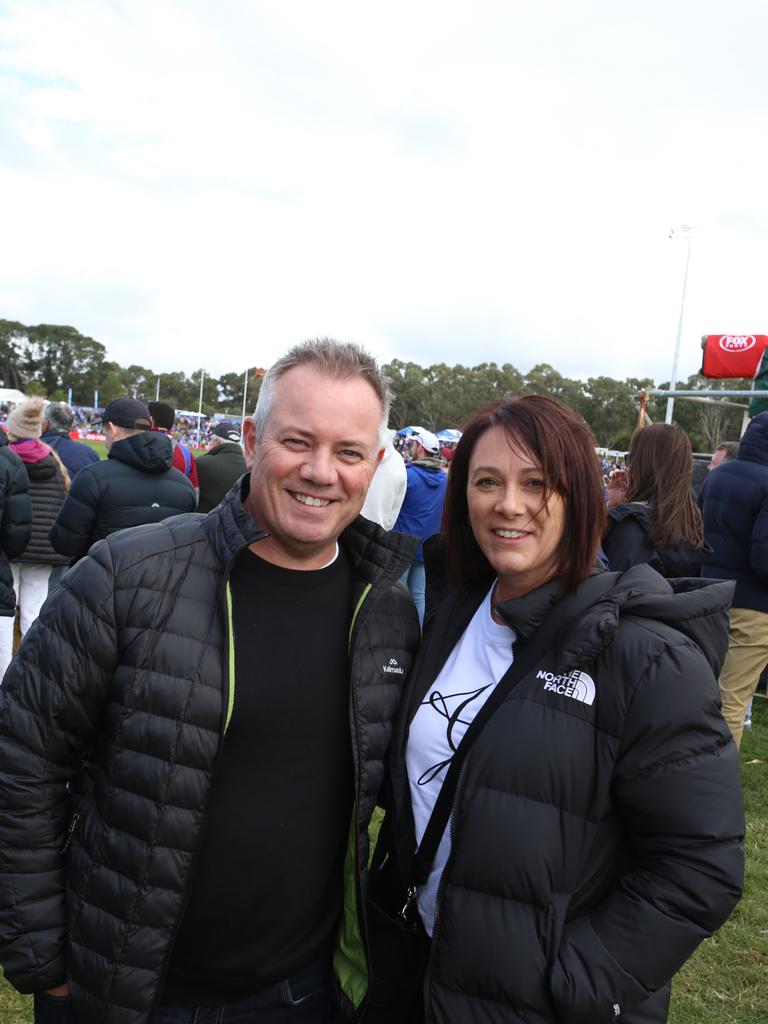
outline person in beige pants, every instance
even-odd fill
[[[722,712],[738,746],[742,739],[746,710],[754,694],[760,677],[768,662],[768,613],[745,608],[732,608],[730,615],[729,648],[719,681],[723,701]]]
[[[704,524],[705,539],[712,551],[702,569],[702,576],[736,580],[736,585],[730,618],[729,647],[719,681],[723,702],[722,711],[737,744],[741,743],[746,709],[755,691],[761,674],[768,663],[768,411],[752,418],[739,446],[737,457],[721,463],[708,475],[699,498]]]

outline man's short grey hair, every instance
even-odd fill
[[[276,383],[289,370],[298,366],[312,366],[322,373],[340,380],[360,376],[371,385],[382,406],[381,437],[387,426],[392,395],[389,384],[373,356],[362,347],[353,343],[339,342],[330,338],[319,338],[306,341],[296,345],[272,365],[263,379],[253,417],[256,439],[262,438],[266,422],[274,404]]]
[[[68,432],[71,430],[74,423],[74,413],[72,409],[68,404],[61,402],[50,402],[44,407],[43,418],[47,420],[51,428]]]
[[[721,443],[717,446],[716,451],[724,450],[724,461],[729,461],[736,458],[738,454],[739,446],[740,442],[729,441]]]

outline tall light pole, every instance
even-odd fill
[[[201,445],[202,426],[201,428],[202,414],[203,388],[205,377],[205,373],[204,369],[201,370],[198,411],[198,431],[197,429],[198,447]]]
[[[244,373],[243,392],[242,414],[241,419],[241,448],[244,443],[244,433],[243,429],[246,412],[247,395],[248,387],[249,369],[246,369]]]
[[[669,236],[673,240],[685,239],[687,243],[686,259],[682,295],[672,371],[670,386],[670,390],[676,389],[678,369],[686,294],[691,245],[691,225],[683,225],[678,228],[671,229]],[[672,423],[674,403],[674,398],[668,397],[667,402],[665,421],[668,425]]]

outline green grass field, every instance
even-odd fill
[[[747,883],[744,897],[729,921],[713,938],[705,942],[676,978],[674,984],[670,1024],[768,1024],[768,700],[757,698],[755,702],[752,731],[746,732],[741,751],[742,771],[748,824],[747,843]],[[32,1024],[31,998],[20,996],[6,983],[0,979],[0,1024]]]
[[[91,441],[85,440],[82,442],[98,453],[101,459],[106,459],[107,455],[106,443],[102,441]],[[205,449],[198,449],[192,448],[191,450],[194,457],[197,458],[205,454]],[[0,1020],[0,1024],[5,1024],[5,1022]]]

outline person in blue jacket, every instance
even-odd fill
[[[413,462],[407,467],[407,487],[403,504],[393,530],[417,536],[422,542],[440,531],[440,525],[447,484],[447,477],[440,454],[440,444],[436,435],[419,427],[409,438]],[[419,615],[419,622],[423,623],[425,603],[425,576],[423,546],[421,542],[410,567],[403,575],[402,582],[408,587]]]
[[[41,441],[54,451],[64,465],[71,480],[73,480],[79,471],[86,466],[98,463],[100,459],[96,451],[86,444],[71,437],[74,424],[74,413],[71,407],[63,402],[50,402],[44,407]]]

